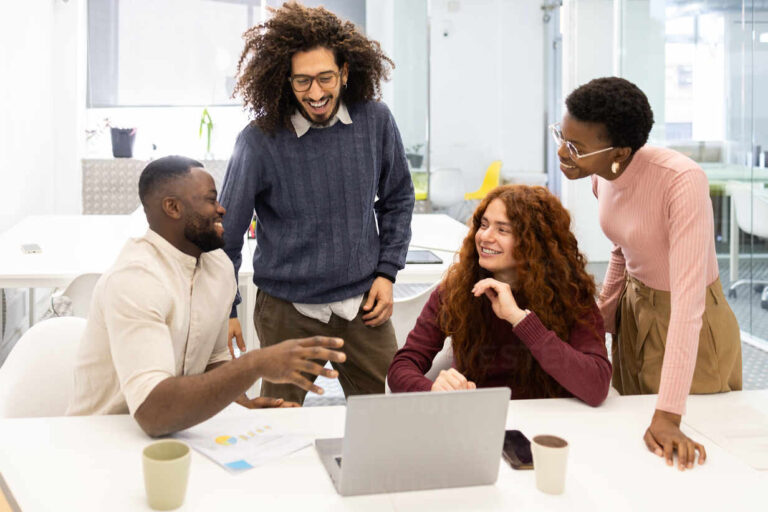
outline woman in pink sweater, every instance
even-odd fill
[[[585,261],[570,230],[570,216],[557,199],[544,188],[511,185],[497,188],[490,192],[474,213],[468,235],[464,241],[458,262],[452,265],[443,281],[428,301],[403,347],[395,355],[388,373],[388,384],[393,391],[439,391],[508,385],[514,398],[576,397],[595,407],[605,399],[610,385],[611,365],[607,357],[604,327],[594,299],[595,283],[585,270]],[[432,382],[424,376],[449,335],[452,339],[455,367],[443,372]]]
[[[694,161],[670,149],[645,146],[654,118],[645,94],[632,83],[618,77],[595,79],[572,92],[566,100],[567,111],[561,124],[552,127],[563,174],[570,180],[591,176],[593,190],[598,199],[600,226],[614,245],[598,303],[608,332],[613,333],[613,385],[622,394],[659,393],[655,412],[644,437],[647,448],[673,464],[673,453],[677,450],[679,469],[692,468],[698,451],[700,464],[707,458],[703,447],[683,434],[679,427],[688,393],[713,393],[741,389],[741,345],[738,324],[722,292],[715,251],[713,217],[706,174]]]

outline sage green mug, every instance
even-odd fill
[[[180,507],[183,503],[186,493],[191,457],[189,446],[181,441],[170,439],[155,442],[145,447],[143,451],[143,467],[146,493],[149,505],[153,510],[170,510]]]

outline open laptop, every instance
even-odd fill
[[[316,449],[338,492],[343,496],[490,484],[497,480],[503,444],[510,390],[505,387],[451,392],[430,392],[353,396],[348,399],[344,439],[316,439]]]

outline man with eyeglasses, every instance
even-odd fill
[[[268,347],[288,337],[288,333],[331,334],[345,340],[346,363],[333,363],[345,394],[383,393],[385,374],[398,346],[390,319],[393,307],[393,282],[403,266],[410,239],[414,193],[401,138],[391,112],[379,99],[381,79],[387,79],[393,63],[382,51],[379,44],[364,37],[351,22],[345,22],[323,8],[309,8],[290,1],[272,12],[270,20],[245,32],[245,47],[240,60],[236,88],[255,120],[240,133],[227,170],[220,201],[229,213],[224,220],[227,253],[238,270],[244,233],[256,211],[258,245],[253,256],[254,282],[259,289],[254,312],[254,322],[261,347]],[[286,385],[264,383],[261,395],[302,403],[306,392]],[[231,313],[229,337],[244,351],[241,326],[236,316],[237,297]]]

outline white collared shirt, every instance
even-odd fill
[[[305,117],[297,109],[290,118],[298,139],[308,132],[310,128],[322,129],[331,127],[339,121],[346,125],[352,124],[352,121],[348,111],[345,105],[342,101],[339,101],[339,107],[335,115],[327,122],[323,124],[317,124],[313,123]]]
[[[230,359],[227,342],[229,312],[236,292],[236,286],[232,262],[221,249],[205,253],[198,258],[183,253],[164,238],[150,229],[143,237],[130,239],[123,248],[114,265],[100,277],[94,290],[87,324],[77,355],[75,371],[75,389],[67,414],[73,415],[134,413],[157,384],[170,377],[203,373],[208,365]]]
[[[320,321],[324,323],[328,323],[333,313],[350,322],[356,317],[364,295],[360,295],[340,301],[324,304],[309,304],[293,303],[293,306],[303,315]],[[321,125],[313,123],[306,118],[297,109],[291,117],[291,122],[294,128],[298,139],[306,134],[310,128],[322,129],[331,127],[339,121],[346,125],[352,124],[352,120],[344,103],[340,101],[338,110],[334,116],[326,123]]]

